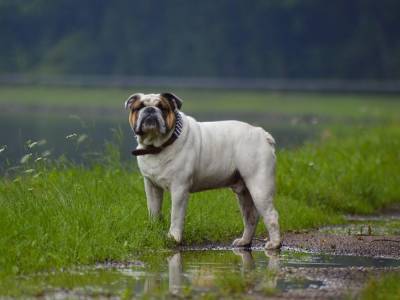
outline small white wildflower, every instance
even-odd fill
[[[85,141],[88,137],[86,134],[83,134],[79,135],[79,136],[77,140],[78,145],[79,144]]]
[[[32,153],[29,153],[25,155],[21,158],[20,163],[22,164],[26,164],[24,163],[28,162],[32,155]]]
[[[41,146],[46,144],[47,142],[47,140],[46,139],[42,139],[38,141],[38,145]]]
[[[46,157],[51,155],[51,151],[47,150],[42,153],[42,157]]]
[[[69,139],[77,137],[77,134],[76,133],[73,133],[68,135],[64,138]]]
[[[28,146],[30,149],[34,147],[39,143],[37,142],[31,142],[33,143],[28,143]]]

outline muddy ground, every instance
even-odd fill
[[[350,255],[380,257],[400,258],[400,235],[372,235],[375,228],[374,222],[379,221],[387,225],[396,220],[400,220],[400,205],[392,205],[391,207],[384,209],[378,214],[366,216],[351,215],[346,217],[347,221],[352,222],[357,221],[362,231],[362,223],[366,224],[369,229],[370,233],[366,229],[366,233],[354,234],[331,234],[318,230],[309,231],[298,233],[285,233],[283,241],[283,247],[296,248],[314,252],[321,252],[340,255]],[[332,227],[342,227],[340,225]],[[347,225],[341,225],[344,227]]]
[[[325,253],[337,255],[350,255],[393,258],[400,259],[400,236],[380,236],[354,235],[344,236],[324,233],[317,231],[312,231],[301,233],[285,233],[283,237],[282,248],[295,249],[320,253]],[[211,245],[191,246],[183,246],[179,250],[218,250],[231,249],[230,244],[209,244]],[[264,243],[261,239],[253,240],[252,249],[259,249],[263,247]]]
[[[400,235],[390,235],[386,234],[382,235],[368,234],[368,229],[365,233],[357,234],[353,232],[350,234],[336,234],[328,233],[322,228],[314,230],[305,230],[297,232],[288,232],[284,234],[282,244],[283,248],[296,249],[313,252],[333,254],[336,255],[355,255],[360,256],[383,257],[400,259]],[[376,214],[363,216],[361,215],[348,215],[346,218],[347,222],[358,222],[360,228],[367,224],[367,228],[371,225],[374,231],[374,222],[378,221],[383,222],[383,226],[388,225],[392,222],[400,219],[400,204],[396,204],[382,210]],[[212,245],[192,247],[189,247],[193,249],[198,248],[208,249],[219,248],[230,248],[230,244],[220,245]],[[254,239],[252,245],[255,248],[262,248],[265,242],[261,239]],[[330,227],[332,228],[339,227],[346,228],[347,224]],[[188,247],[183,247],[184,251]]]
[[[366,235],[350,236],[341,236],[317,232],[301,233],[286,233],[284,237],[283,244],[284,247],[302,249],[307,251],[328,253],[333,254],[366,256],[381,257],[400,258],[400,236],[370,236]]]

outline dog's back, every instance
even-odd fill
[[[255,169],[260,162],[262,162],[267,165],[274,165],[274,146],[275,142],[272,136],[261,128],[239,121],[220,121],[216,122],[196,122],[195,126],[189,126],[197,129],[191,132],[199,142],[200,149],[193,148],[193,151],[197,151],[197,160],[195,173],[198,177],[194,179],[194,190],[201,190],[226,186],[231,184],[231,182],[237,174],[242,172],[247,174],[251,169]],[[242,159],[247,156],[251,159]],[[253,162],[254,166],[250,165],[249,162]],[[189,118],[192,123],[194,119]]]

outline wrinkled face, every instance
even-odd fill
[[[129,118],[129,122],[134,133],[139,136],[154,135],[152,136],[164,135],[170,132],[174,127],[176,119],[175,113],[175,109],[180,107],[177,101],[181,104],[181,102],[175,95],[168,93],[161,94],[135,94],[129,97],[125,103],[125,107],[130,110]]]

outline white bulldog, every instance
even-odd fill
[[[259,216],[261,216],[269,232],[269,239],[265,246],[266,250],[280,248],[281,242],[278,219],[278,214],[273,205],[273,198],[275,190],[275,142],[272,136],[261,128],[237,121],[199,122],[181,112],[182,101],[172,93],[150,94],[139,93],[130,96],[125,103],[125,108],[130,110],[129,121],[138,141],[138,148],[131,153],[137,156],[138,165],[143,176],[149,213],[152,218],[160,217],[164,190],[171,191],[172,206],[171,211],[171,222],[168,235],[178,243],[182,241],[185,213],[190,193],[212,189],[230,187],[236,194],[243,217],[244,231],[242,236],[233,242],[233,247],[251,246]]]

